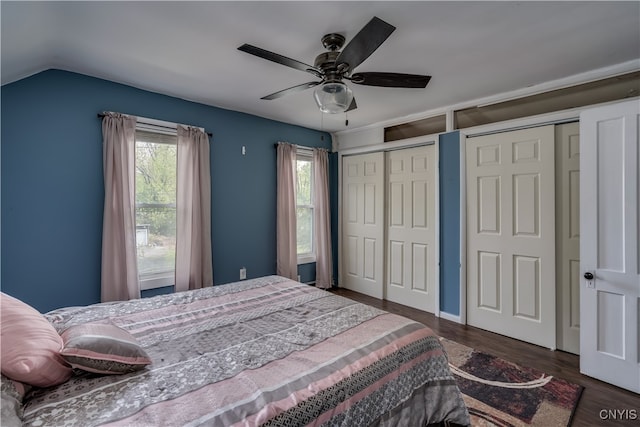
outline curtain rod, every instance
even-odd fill
[[[143,119],[139,121],[142,123],[145,123],[160,127],[162,127],[168,129],[175,129],[175,127],[162,125],[155,123],[150,123],[145,121],[143,117]],[[97,116],[98,118],[102,118],[106,116],[106,114],[102,113],[98,113]],[[211,137],[213,136],[211,132],[206,132],[209,137]],[[173,124],[176,126],[177,126],[177,124]]]
[[[330,150],[320,147],[311,147],[294,144],[283,142],[284,144],[288,144],[300,149],[312,151],[315,148],[317,148],[328,151]],[[281,143],[275,143],[274,145],[275,149]]]

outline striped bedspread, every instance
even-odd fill
[[[24,424],[34,426],[81,426],[102,425],[125,426],[300,426],[307,425],[338,426],[403,425],[412,427],[447,421],[464,425],[469,423],[467,411],[449,368],[440,342],[430,329],[418,323],[279,276],[270,276],[205,289],[124,302],[61,309],[45,314],[60,333],[71,325],[93,322],[113,323],[131,332],[153,360],[153,364],[136,373],[109,376],[78,374],[60,386],[32,392],[27,398],[24,409]]]

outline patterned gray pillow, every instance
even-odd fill
[[[140,370],[152,362],[147,354],[134,337],[127,331],[115,325],[110,324],[87,323],[69,327],[61,335],[63,342],[63,348],[60,354],[73,368],[100,374],[121,374]]]

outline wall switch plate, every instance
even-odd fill
[[[243,266],[240,270],[240,280],[245,280],[246,278],[246,268],[244,267]]]

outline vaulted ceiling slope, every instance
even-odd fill
[[[312,75],[238,51],[245,42],[312,65],[315,57],[324,50],[320,40],[324,34],[336,32],[346,36],[347,43],[374,15],[398,28],[356,71],[377,71],[431,75],[432,79],[425,89],[404,89],[351,85],[359,107],[348,114],[351,129],[567,77],[640,59],[640,1],[478,2],[398,2],[394,1],[358,2],[218,2],[54,2],[1,1],[1,71],[2,85],[50,68],[67,70],[118,82],[151,91],[317,129],[336,131],[345,129],[345,114],[322,115],[315,104],[311,89],[273,100],[260,100],[262,96],[313,80]]]

